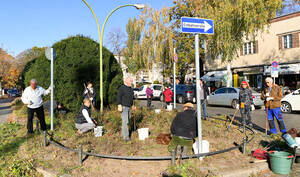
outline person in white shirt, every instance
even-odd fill
[[[90,117],[91,113],[90,109],[91,103],[91,101],[87,98],[86,97],[83,101],[83,104],[80,109],[76,118],[75,125],[75,126],[78,130],[78,132],[79,134],[84,133],[94,128],[96,128],[95,127],[97,123],[95,120]]]
[[[91,101],[94,107],[95,105],[96,97],[96,93],[93,87],[93,86],[92,82],[88,82],[86,89],[85,89],[83,94],[84,98],[89,98]]]
[[[40,123],[41,130],[46,131],[46,126],[44,113],[42,96],[48,95],[51,92],[50,87],[46,90],[43,88],[37,85],[37,83],[36,79],[32,79],[30,82],[30,86],[26,87],[24,91],[21,98],[23,103],[27,105],[27,112],[28,116],[27,123],[27,132],[28,134],[32,134],[33,132],[33,121],[34,113],[36,113]]]

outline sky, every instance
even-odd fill
[[[16,56],[21,52],[36,46],[40,47],[51,46],[55,43],[65,38],[79,34],[90,37],[98,42],[98,33],[96,23],[92,14],[85,4],[80,0],[0,0],[0,17],[1,21],[0,26],[0,48],[4,49],[11,55]],[[86,0],[96,14],[101,27],[108,13],[120,5],[129,4],[146,4],[156,9],[173,6],[172,0]],[[119,29],[126,34],[126,25],[129,18],[138,17],[141,12],[133,7],[125,7],[116,11],[109,19],[105,28],[104,35],[104,45],[110,49],[112,48],[108,43],[108,35],[111,30]]]

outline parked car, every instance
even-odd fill
[[[176,87],[176,99],[178,102],[179,103],[184,104],[182,103],[189,102],[193,102],[194,98],[193,100],[195,93],[195,87],[191,85],[177,84]],[[163,95],[161,95],[161,99],[159,100],[163,101],[164,100]],[[170,89],[174,92],[174,89],[172,85]]]
[[[159,99],[162,94],[163,86],[164,85],[158,84],[151,84],[151,88],[153,91],[153,99],[157,99],[157,98]],[[140,90],[136,92],[136,98],[139,99],[144,99],[148,98],[146,96],[146,91],[147,85],[144,85],[138,89]]]
[[[281,101],[281,108],[282,112],[289,113],[291,113],[293,111],[300,111],[300,89],[297,90],[292,92],[284,97],[283,98]]]
[[[208,100],[207,100],[209,105],[213,105],[230,106],[235,109],[238,103],[240,89],[239,88],[229,87],[224,87],[218,89],[214,92],[210,94]],[[261,95],[261,94],[253,90],[251,90],[254,103],[254,104],[256,107],[260,107],[264,105],[263,99],[262,101],[260,97]]]
[[[7,91],[8,97],[13,97],[20,96],[19,91],[16,89],[10,89]]]

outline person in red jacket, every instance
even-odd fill
[[[172,101],[173,93],[169,87],[167,87],[163,93],[165,98],[165,101],[167,105],[171,105],[170,104]]]

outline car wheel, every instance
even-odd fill
[[[181,95],[179,95],[178,97],[178,101],[181,105],[182,104],[186,101],[184,101],[184,97]]]
[[[231,104],[232,108],[235,109],[236,109],[238,102],[236,99],[234,99]]]
[[[292,112],[292,108],[290,104],[287,102],[282,102],[281,107],[281,111],[285,113],[291,113]]]

